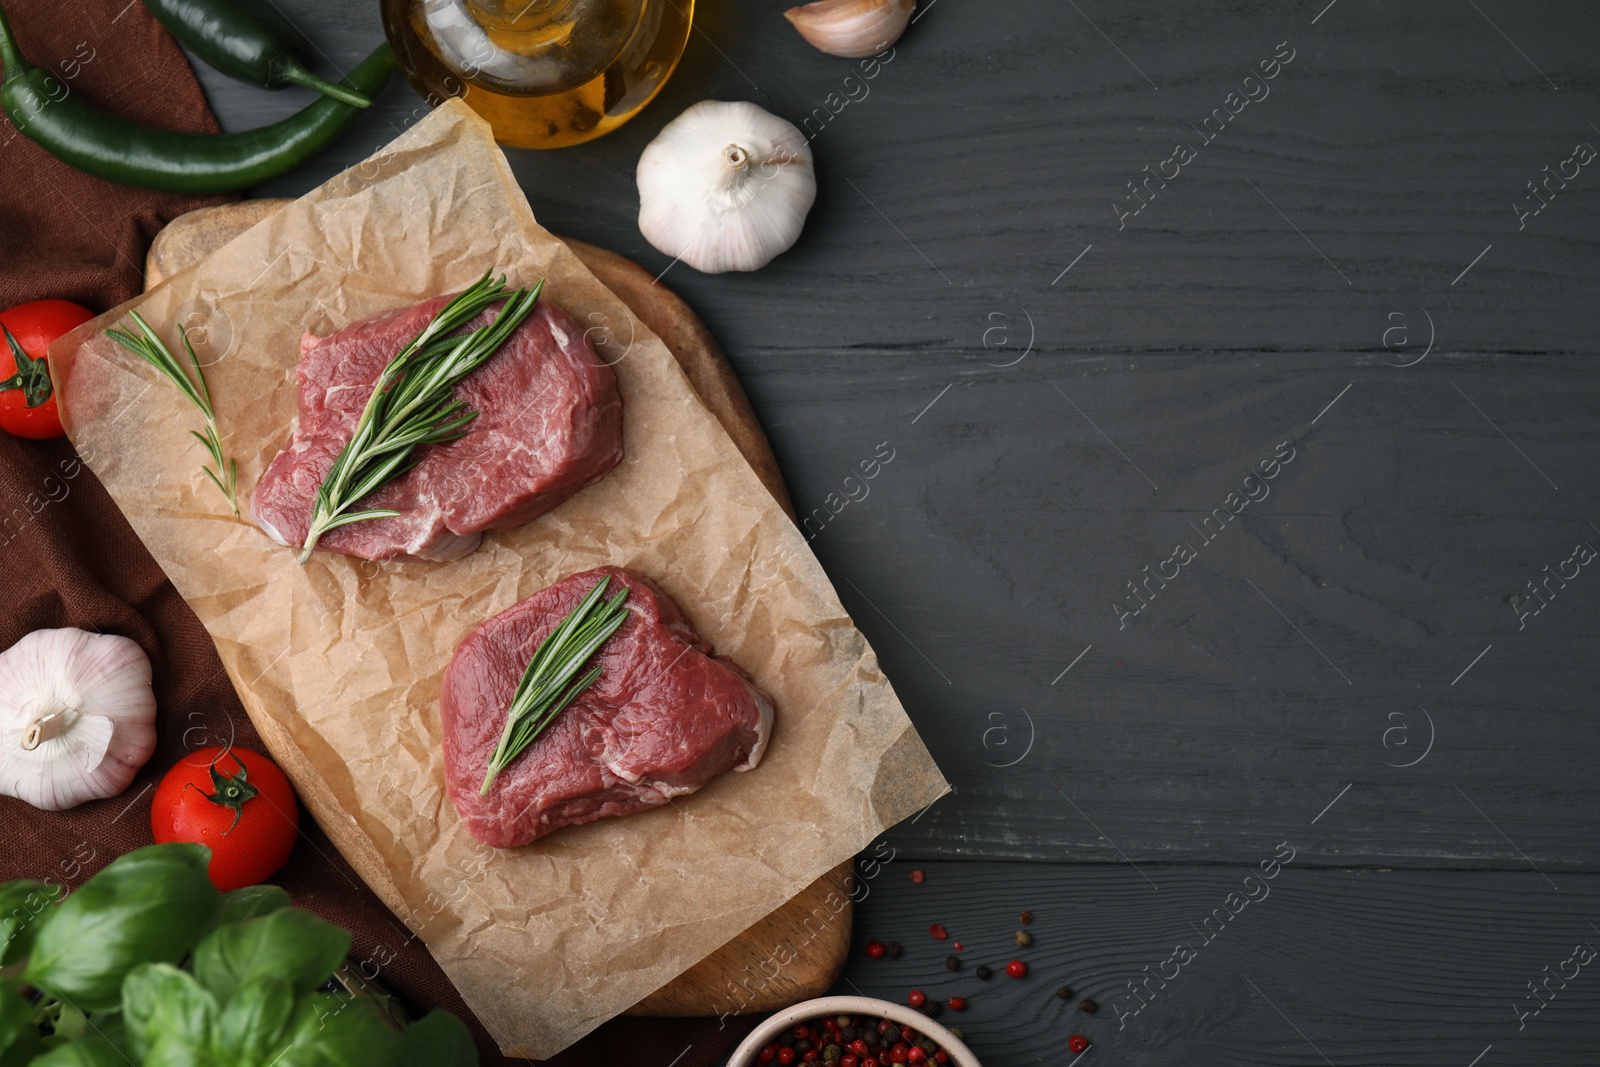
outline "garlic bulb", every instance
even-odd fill
[[[864,58],[879,54],[897,41],[906,29],[915,6],[915,0],[817,0],[788,10],[785,15],[807,41],[823,53],[848,58]]]
[[[796,242],[817,193],[811,150],[803,134],[790,123],[748,102],[703,101],[687,109],[662,130],[641,155],[636,174],[640,197],[639,229],[655,248],[703,272],[750,271],[761,268]]]
[[[122,792],[154,751],[156,703],[151,684],[152,666],[141,648],[129,638],[66,628],[31,632],[0,656],[0,792],[52,812]]]

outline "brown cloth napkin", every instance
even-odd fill
[[[69,626],[131,637],[148,653],[154,668],[159,740],[156,753],[124,795],[48,814],[0,796],[0,880],[31,878],[77,886],[119,854],[150,843],[150,796],[160,776],[185,753],[207,745],[229,743],[264,750],[218,660],[212,640],[67,441],[25,442],[0,432],[0,650],[36,629]],[[47,297],[71,299],[99,313],[135,295],[142,286],[142,263],[149,242],[166,221],[198,206],[226,199],[184,197],[111,185],[67,168],[0,121],[0,307]],[[152,125],[211,132],[219,129],[181,51],[137,0],[0,0],[25,57],[56,72],[71,91],[113,113]],[[469,1023],[486,1064],[523,1063],[505,1058],[424,948],[354,874],[309,817],[303,817],[301,838],[287,867],[274,878],[302,906],[353,932],[352,961],[419,1011],[442,1006]],[[650,1067],[707,1067],[720,1061],[754,1021],[623,1019],[614,1020],[551,1062],[566,1067],[627,1063]]]

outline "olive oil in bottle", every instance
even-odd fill
[[[382,0],[382,18],[388,38],[411,85],[434,107],[450,97],[459,97],[490,123],[500,144],[527,148],[550,148],[583,143],[616,129],[644,107],[666,83],[684,51],[692,20],[694,0]]]

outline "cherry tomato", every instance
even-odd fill
[[[95,316],[87,309],[65,300],[47,299],[22,304],[0,313],[0,390],[0,428],[16,436],[34,439],[56,438],[64,434],[45,357],[48,344]]]
[[[155,842],[189,842],[208,846],[212,853],[208,876],[221,892],[258,884],[280,870],[289,858],[298,830],[298,809],[293,790],[283,772],[265,756],[246,749],[212,746],[188,754],[164,776],[154,795],[151,819]]]

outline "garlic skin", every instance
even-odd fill
[[[73,628],[34,631],[0,655],[0,794],[10,795],[44,811],[60,811],[90,800],[113,796],[125,790],[155,749],[155,705],[150,662],[140,647],[127,637],[93,634]]]
[[[915,7],[915,0],[817,0],[785,11],[785,16],[808,42],[824,53],[845,58],[865,58],[879,54],[898,40],[908,25]]]
[[[636,173],[640,199],[639,229],[655,248],[706,274],[758,270],[796,242],[817,193],[812,154],[804,135],[790,123],[748,102],[703,101],[688,108],[662,130],[641,154]]]

